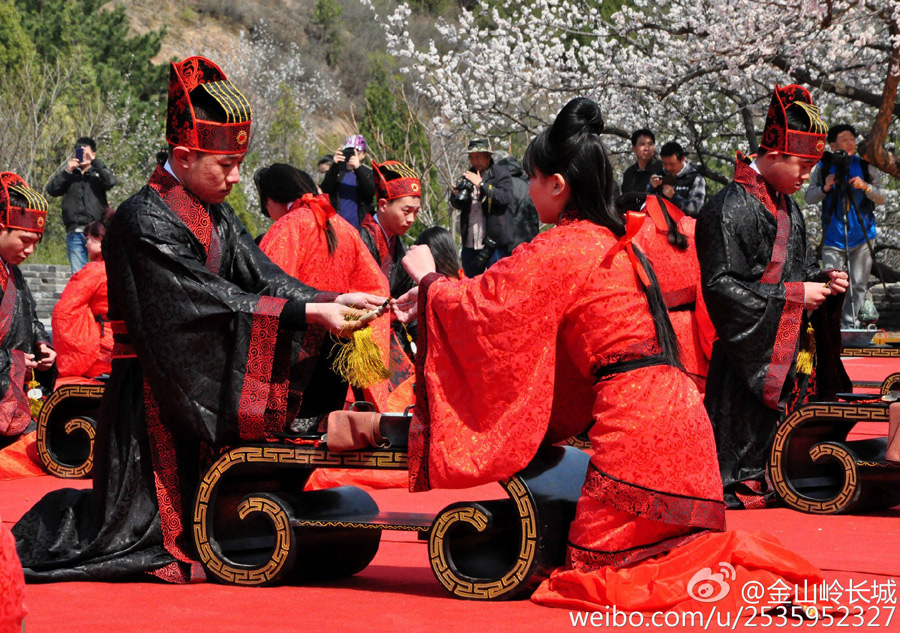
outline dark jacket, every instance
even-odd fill
[[[374,174],[370,167],[361,164],[356,169],[357,185],[358,225],[361,226],[366,216],[372,212],[375,193]],[[329,195],[332,207],[340,213],[340,207],[339,186],[347,171],[343,166],[347,163],[333,163],[326,173],[320,185],[322,192]]]
[[[648,192],[651,175],[659,175],[664,173],[662,163],[659,159],[653,158],[644,169],[640,169],[638,163],[636,162],[626,169],[623,175],[621,189],[622,194],[633,192],[644,194]]]
[[[482,205],[482,209],[486,217],[486,236],[495,241],[496,245],[505,246],[512,242],[512,232],[509,225],[509,217],[506,212],[513,206],[515,202],[512,177],[505,167],[493,163],[481,174],[482,182],[477,192]],[[460,218],[460,234],[464,245],[466,239],[469,223],[469,215],[471,204],[471,198],[463,203],[458,202],[455,195],[451,195],[450,200],[451,206],[461,211]]]
[[[688,216],[697,218],[706,200],[706,185],[703,177],[691,162],[686,161],[684,166],[675,178],[674,194],[671,200],[676,205]],[[663,195],[663,185],[649,191],[658,195]]]
[[[64,168],[57,172],[46,185],[46,192],[53,197],[63,196],[62,205],[62,216],[67,233],[101,219],[108,206],[106,192],[117,184],[117,178],[109,168],[99,159],[95,158],[86,172],[83,173],[77,168],[70,173]]]
[[[506,157],[498,161],[497,165],[504,167],[508,170],[512,178],[514,198],[514,202],[509,212],[510,216],[509,223],[511,230],[511,240],[508,244],[510,251],[523,242],[528,242],[538,234],[540,224],[537,212],[529,193],[529,180],[519,161],[512,157]]]

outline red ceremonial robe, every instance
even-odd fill
[[[336,213],[330,204],[328,196],[315,196],[292,202],[290,212],[276,221],[265,235],[260,245],[261,249],[288,274],[313,287],[332,292],[366,292],[381,296],[389,295],[388,281],[369,252],[356,229]],[[402,487],[405,483],[406,474],[402,472],[357,470],[353,469],[316,469],[306,487],[316,489],[353,484],[375,487]],[[380,349],[385,367],[391,367],[391,342],[390,313],[376,319],[371,324],[373,339]],[[375,405],[378,411],[391,411],[388,401],[391,391],[391,382],[384,381],[362,390],[362,397]],[[338,242],[333,254],[329,254],[326,236],[324,229],[326,220],[330,221]]]
[[[80,382],[111,372],[113,333],[107,322],[108,301],[105,263],[100,261],[89,263],[71,277],[53,311],[52,318],[52,329],[59,373],[58,384],[70,382]]]
[[[557,570],[532,599],[553,606],[614,604],[638,610],[694,604],[685,587],[696,570],[730,561],[737,563],[743,549],[755,551],[741,577],[821,579],[816,569],[791,554],[782,566],[783,549],[773,541],[739,533],[716,533],[724,529],[724,507],[712,432],[697,388],[682,370],[662,363],[648,304],[627,252],[620,251],[603,263],[618,240],[609,230],[587,221],[570,221],[535,238],[476,278],[452,282],[433,273],[421,281],[419,293],[419,332],[416,382],[417,402],[410,434],[410,489],[472,486],[507,478],[526,466],[542,442],[554,442],[582,431],[593,419],[590,437],[594,452],[570,532],[567,569]],[[640,572],[660,568],[654,585]],[[670,556],[678,557],[677,563],[661,565]],[[628,592],[637,583],[641,591]]]
[[[327,195],[311,196],[292,202],[290,212],[274,223],[261,241],[261,250],[287,273],[308,285],[322,290],[340,293],[353,292],[365,292],[381,296],[389,295],[388,283],[362,241],[357,230],[333,210]],[[386,314],[371,323],[373,339],[381,351],[385,367],[390,364],[390,315]],[[390,383],[385,381],[362,390],[364,398],[375,405],[379,411],[386,411]],[[326,220],[330,222],[337,240],[337,245],[333,254],[329,254],[325,230]]]
[[[651,263],[656,274],[680,348],[681,359],[687,372],[703,393],[705,387],[711,349],[715,334],[704,304],[694,237],[696,220],[686,215],[675,205],[658,196],[648,196],[644,209],[648,214],[641,230],[635,239]],[[668,213],[680,231],[687,239],[687,246],[683,251],[668,242],[668,225],[662,213]]]
[[[26,613],[24,605],[25,584],[22,567],[16,552],[15,540],[7,527],[0,522],[0,633],[19,633],[23,630],[22,621]]]

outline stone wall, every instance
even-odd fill
[[[50,328],[52,310],[61,295],[70,276],[70,268],[68,264],[64,265],[30,264],[25,263],[20,267],[24,277],[35,299],[37,306],[37,316],[49,331]]]
[[[892,332],[896,332],[900,331],[900,283],[893,283],[885,284],[890,295],[890,300],[885,295],[884,287],[880,282],[870,288],[879,316],[877,323],[877,328]]]

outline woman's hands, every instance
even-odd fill
[[[432,254],[429,247],[425,245],[413,245],[402,259],[402,264],[407,272],[416,284],[420,282],[422,278],[428,274],[436,271],[436,265]]]

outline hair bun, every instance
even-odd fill
[[[592,134],[598,135],[602,133],[604,128],[604,120],[598,104],[589,98],[579,97],[570,101],[563,107],[549,131],[549,139],[553,145],[560,147],[576,139],[583,138],[587,135]]]
[[[577,114],[583,121],[584,129],[587,131],[598,135],[602,133],[604,129],[604,120],[599,105],[593,100],[586,98],[580,99],[576,110]]]

